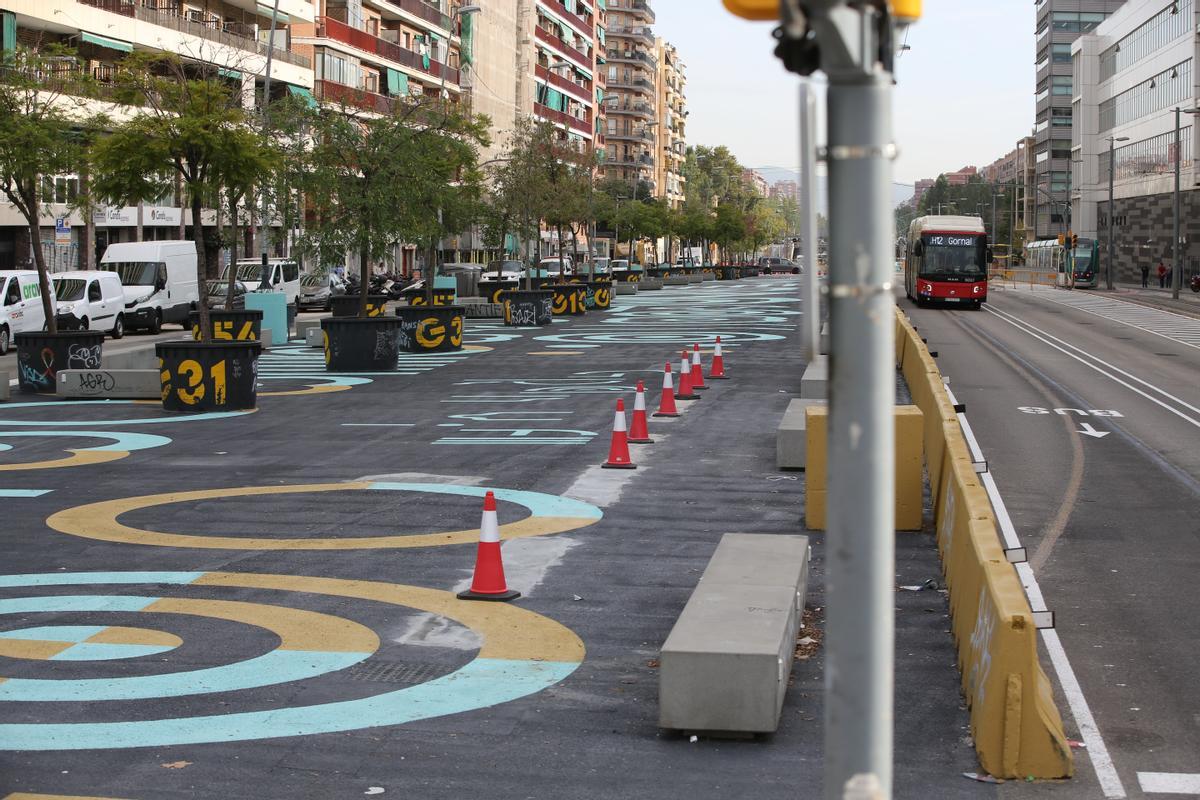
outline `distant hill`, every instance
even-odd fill
[[[752,168],[766,179],[767,183],[771,185],[779,181],[799,181],[799,174],[794,170],[770,166]],[[912,198],[914,190],[913,184],[893,183],[892,197],[894,207]],[[820,175],[818,179],[818,211],[823,215],[827,214],[826,176]]]

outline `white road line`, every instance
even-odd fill
[[[1148,793],[1181,794],[1200,795],[1200,774],[1147,772],[1138,772],[1137,775],[1142,791]]]
[[[1141,396],[1147,399],[1200,429],[1200,419],[1194,418],[1154,397],[1113,374],[1113,372],[1119,373],[1143,385],[1194,412],[1200,413],[1199,409],[1144,380],[1139,378],[1044,331],[1007,312],[999,312],[985,305],[984,309],[1006,323],[1022,331]],[[1067,348],[1075,350],[1107,368],[1110,372],[1071,352]]]
[[[1176,313],[1112,299],[1085,295],[1072,295],[1060,292],[1038,294],[1043,298],[1060,305],[1066,306],[1162,337],[1200,350],[1200,321]]]
[[[1093,768],[1105,797],[1109,800],[1120,800],[1127,795],[1085,696],[1056,630],[1043,627],[1040,631],[1049,657],[1081,736],[1086,745]],[[1014,549],[1021,549],[1021,544],[996,483],[990,473],[984,473],[981,477],[1006,545]],[[1013,566],[1022,584],[1033,612],[1048,608],[1031,566],[1026,561]],[[958,419],[965,432],[969,427],[965,414],[958,414]],[[976,442],[971,453],[983,458],[982,451]]]

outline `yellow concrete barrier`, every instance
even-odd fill
[[[923,510],[922,439],[923,417],[921,410],[913,405],[895,406],[895,495],[894,504],[896,529],[916,531],[922,528]],[[828,406],[814,405],[806,408],[806,439],[805,514],[806,526],[812,530],[824,530],[826,526],[827,496],[827,446]]]
[[[897,350],[901,368],[917,406],[924,414],[924,445],[934,507],[937,538],[947,586],[964,693],[969,704],[972,733],[981,767],[992,775],[1005,778],[1067,778],[1073,773],[1073,763],[1049,680],[1040,667],[1032,612],[1017,575],[1002,549],[990,501],[977,476],[962,432],[939,371],[913,326],[898,309],[898,334],[907,340]]]

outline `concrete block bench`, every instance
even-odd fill
[[[307,331],[316,329],[319,333],[321,329],[320,318],[316,319],[297,319],[294,325],[296,339],[307,341]]]
[[[311,327],[306,327],[304,334],[304,340],[307,347],[324,348],[324,335],[322,330],[319,326],[315,328]]]
[[[807,586],[809,542],[805,536],[726,533],[661,650],[659,726],[665,729],[739,734],[768,733],[777,729],[794,655]]]
[[[800,396],[803,399],[825,399],[827,395],[828,373],[828,358],[824,356],[817,356],[807,366],[802,376]]]
[[[159,369],[101,369],[97,370],[62,370],[57,373],[57,396],[69,399],[161,399],[161,378]]]
[[[638,283],[630,282],[616,282],[613,284],[616,295],[632,295],[638,293]]]
[[[663,286],[686,286],[692,283],[687,276],[683,275],[676,276],[672,275],[661,279]]]
[[[131,349],[111,353],[111,348],[107,348],[102,352],[101,369],[106,370],[158,370],[158,358],[153,344],[136,346]]]
[[[662,278],[654,278],[644,277],[637,283],[639,291],[648,291],[662,290],[664,285]]]
[[[806,411],[809,405],[824,405],[827,401],[823,399],[801,399],[791,400],[777,429],[776,441],[777,449],[777,469],[805,469],[807,457],[807,418]]]
[[[716,274],[712,272],[707,272],[705,273],[701,273],[702,282],[716,281]]]
[[[703,282],[704,278],[703,273],[690,273],[686,275],[686,277],[689,284],[698,284]]]

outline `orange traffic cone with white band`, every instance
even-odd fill
[[[629,451],[624,404],[623,399],[618,399],[617,402],[609,454],[608,459],[601,468],[630,469],[635,469],[636,465],[632,463]]]
[[[472,583],[470,589],[459,593],[457,598],[469,600],[507,601],[519,597],[521,593],[507,588],[502,562],[499,529],[496,503],[493,491],[487,491],[484,502],[480,538],[477,549],[477,558]]]
[[[713,358],[710,366],[709,379],[728,379],[724,371],[722,347],[720,335],[716,339]]]
[[[628,442],[632,444],[645,444],[654,442],[649,435],[643,382],[638,380],[635,398],[632,420],[628,438]]]
[[[703,391],[709,389],[704,384],[704,379],[698,343],[694,343],[691,364],[691,369],[690,380],[694,391]]]
[[[680,414],[675,403],[674,389],[670,363],[668,361],[665,366],[662,392],[658,411],[654,413],[654,417],[678,417]]]
[[[690,378],[691,366],[686,348],[682,353],[680,365],[680,374],[679,387],[675,397],[676,400],[692,400],[699,399],[699,395],[694,393]]]

